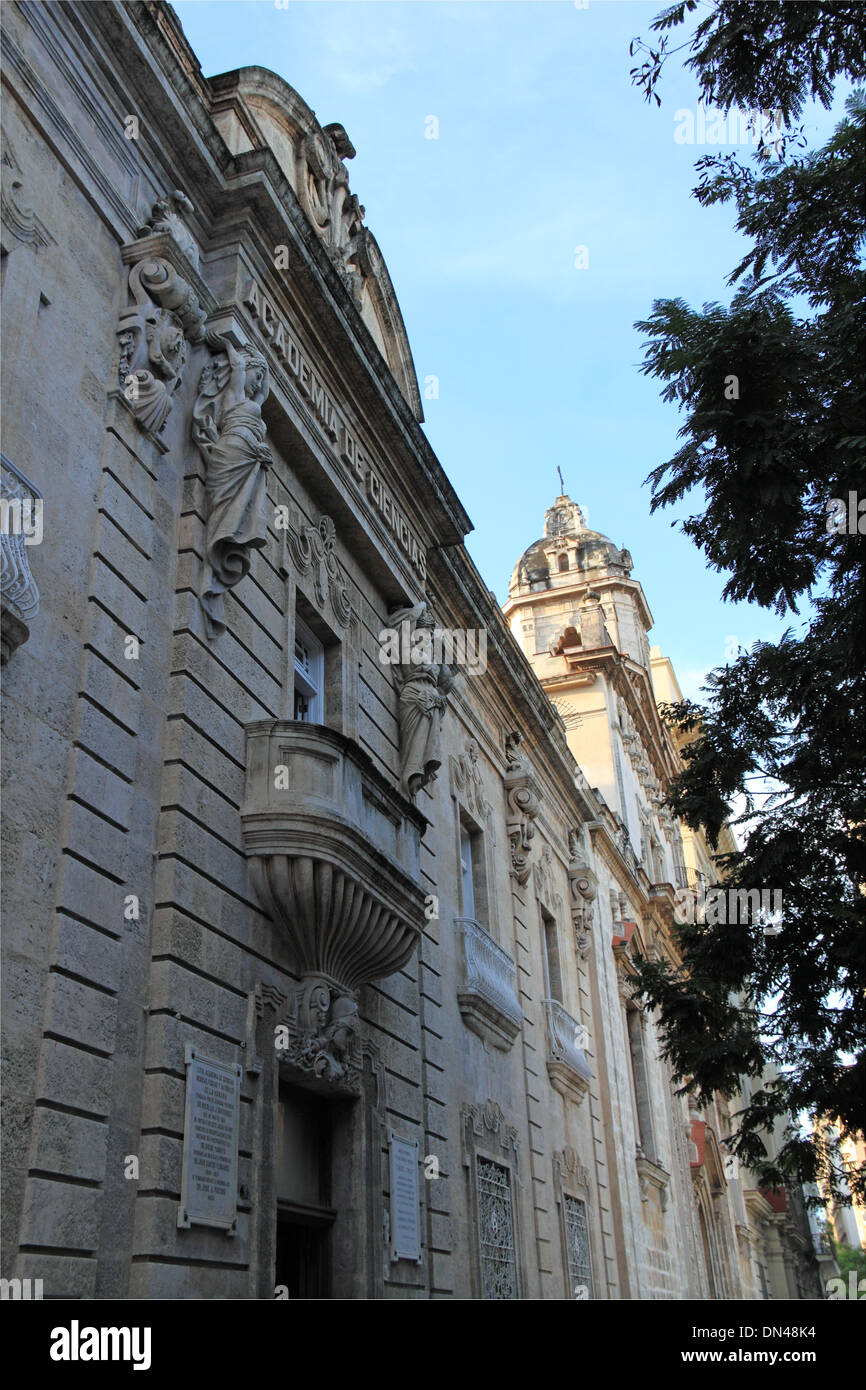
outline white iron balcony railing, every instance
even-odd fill
[[[5,664],[14,651],[28,639],[31,621],[39,608],[39,592],[30,569],[30,546],[40,543],[42,536],[42,492],[3,454],[0,458],[0,507],[3,513],[0,540],[2,552],[2,574],[0,578],[0,605],[2,609],[2,650],[0,654],[0,664]]]
[[[548,1041],[548,1072],[552,1085],[563,1094],[579,1102],[587,1092],[592,1076],[592,1072],[584,1050],[587,1039],[585,1027],[573,1018],[559,1001],[545,998],[544,1003],[547,1019]]]
[[[466,1026],[500,1050],[509,1049],[521,1026],[523,1015],[516,991],[516,966],[512,958],[476,920],[468,918],[456,918],[454,924],[462,930],[464,970],[462,986],[458,991],[458,1003]]]

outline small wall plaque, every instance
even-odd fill
[[[420,1218],[419,1213],[419,1144],[417,1140],[410,1141],[400,1137],[393,1130],[389,1132],[390,1157],[391,1261],[406,1260],[421,1264]]]
[[[185,1229],[195,1224],[219,1227],[232,1236],[236,1228],[236,1217],[240,1091],[243,1068],[238,1065],[230,1065],[200,1056],[194,1046],[187,1044],[185,1061],[187,1070],[181,1199],[178,1215],[178,1226]]]

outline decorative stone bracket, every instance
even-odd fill
[[[423,929],[425,896],[420,884],[420,841],[427,821],[381,774],[357,746],[336,731],[303,722],[264,720],[247,725],[246,797],[241,812],[243,842],[258,902],[288,938],[301,979],[288,1025],[287,1058],[322,1082],[354,1085],[358,1038],[357,991],[365,983],[395,974],[413,954]]]
[[[359,1094],[361,1086],[361,1045],[358,1006],[354,998],[333,989],[327,981],[312,976],[288,988],[288,993],[260,981],[248,997],[247,1046],[247,1071],[255,1076],[262,1072],[264,1061],[257,1051],[257,1026],[265,1017],[279,1063],[299,1073],[299,1081],[308,1089],[328,1093],[337,1091],[352,1095]]]
[[[531,847],[535,832],[534,821],[540,805],[541,787],[528,761],[520,751],[522,736],[519,731],[514,731],[506,737],[506,771],[504,777],[507,805],[507,831],[510,847],[512,875],[520,886],[526,885],[531,873]]]
[[[141,427],[158,436],[171,410],[174,395],[181,384],[191,345],[203,341],[206,312],[200,301],[206,299],[208,309],[216,306],[198,274],[198,251],[177,210],[192,211],[192,205],[178,189],[168,197],[156,203],[150,221],[140,229],[138,239],[122,248],[122,260],[128,268],[126,286],[129,303],[120,313],[117,330],[119,343],[118,386]]]
[[[590,951],[594,913],[594,904],[597,896],[598,882],[597,876],[589,863],[582,832],[577,828],[569,832],[569,847],[570,857],[567,869],[571,913],[578,952],[584,959]]]

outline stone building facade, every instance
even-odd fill
[[[35,4],[3,6],[5,99],[3,118],[4,497],[42,531],[8,525],[3,538],[4,900],[4,1277],[42,1279],[46,1296],[80,1298],[400,1298],[653,1299],[760,1297],[761,1214],[724,1164],[724,1107],[691,1114],[661,1061],[653,1023],[630,996],[634,951],[670,952],[674,890],[688,878],[681,835],[662,803],[678,754],[657,713],[646,604],[626,553],[584,527],[576,504],[557,498],[540,541],[520,561],[503,614],[462,545],[471,524],[425,436],[411,352],[389,275],[347,176],[353,145],[340,124],[323,125],[284,79],[258,66],[205,79],[168,4]]]

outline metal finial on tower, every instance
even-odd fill
[[[562,476],[561,467],[557,465],[557,470],[559,478],[560,484],[560,495],[563,496],[565,495],[565,491],[564,484]]]

